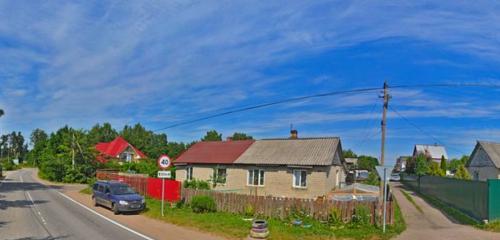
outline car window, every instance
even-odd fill
[[[135,193],[135,191],[128,186],[123,184],[118,184],[114,185],[111,185],[111,192],[115,195],[136,194]]]
[[[105,189],[105,193],[110,193],[110,190],[108,186],[106,186]]]
[[[98,187],[98,191],[100,192],[104,192],[104,186],[99,184]]]
[[[98,189],[98,185],[96,182],[93,186],[93,190],[97,190]]]

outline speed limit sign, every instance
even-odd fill
[[[171,162],[170,158],[166,155],[161,155],[158,160],[158,165],[161,169],[165,169],[171,166]]]

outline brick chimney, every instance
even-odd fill
[[[296,129],[292,129],[290,132],[290,139],[298,139],[298,131]]]

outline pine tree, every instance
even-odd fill
[[[444,154],[441,158],[440,167],[443,172],[446,173],[447,167],[447,162],[444,156]]]
[[[460,164],[456,172],[455,177],[456,178],[458,179],[471,180],[471,177],[468,171],[463,164],[461,166]]]

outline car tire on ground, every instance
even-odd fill
[[[99,205],[96,200],[95,197],[92,197],[94,207],[98,207]]]
[[[120,213],[118,209],[118,206],[115,204],[112,205],[112,210],[115,215],[118,215]]]

